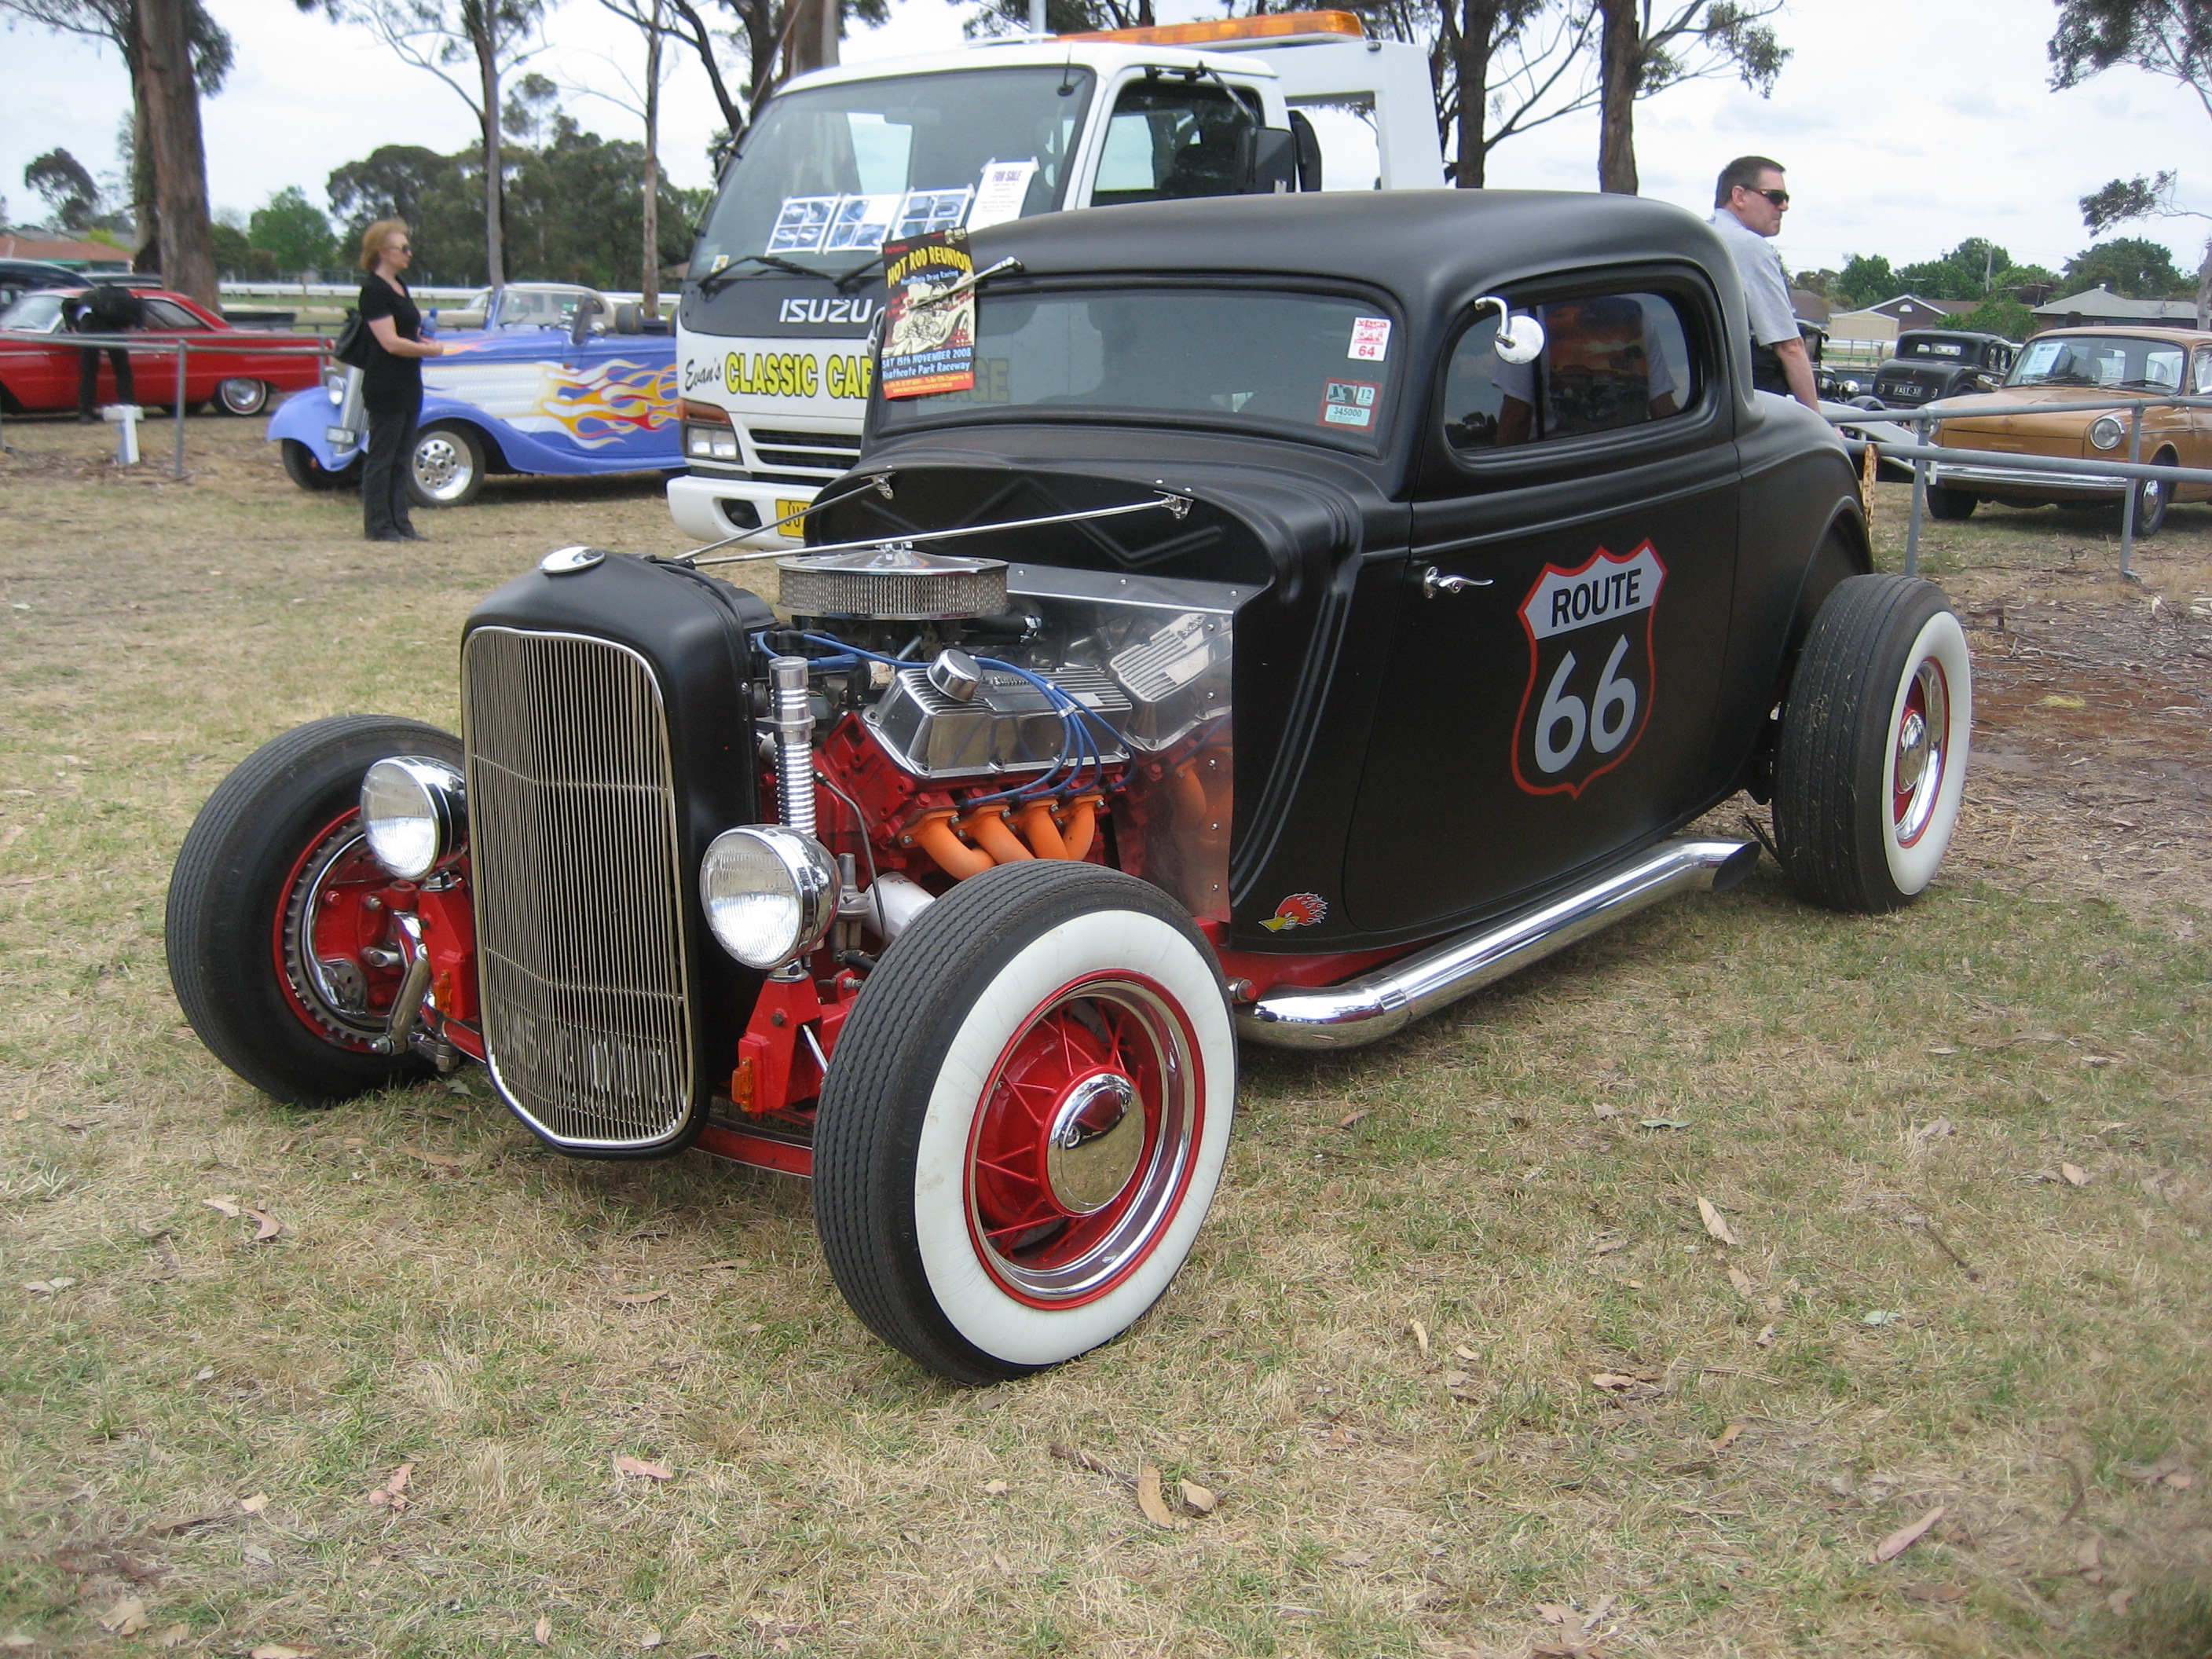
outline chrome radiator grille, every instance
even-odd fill
[[[694,1067],[684,951],[684,892],[667,723],[660,690],[647,661],[624,647],[584,636],[481,626],[467,636],[463,676],[477,961],[486,1042],[495,1079],[511,1105],[550,1139],[566,1145],[610,1149],[646,1147],[674,1135],[691,1111]]]

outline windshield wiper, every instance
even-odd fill
[[[738,267],[749,264],[756,264],[781,271],[805,277],[817,277],[826,274],[773,254],[748,254],[738,257],[728,266],[701,280],[700,291],[702,295],[710,295],[736,278]]]
[[[2139,377],[2121,380],[2114,384],[2117,389],[2155,392],[2173,392],[2176,388],[2164,381],[2144,377]]]
[[[841,294],[849,292],[851,284],[884,264],[884,255],[880,249],[866,261],[832,278],[834,285]]]

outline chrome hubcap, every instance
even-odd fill
[[[1119,1073],[1107,1072],[1085,1079],[1070,1090],[1055,1115],[1047,1141],[1045,1171],[1054,1198],[1069,1212],[1080,1215],[1101,1211],[1121,1194],[1135,1172],[1145,1143],[1142,1113],[1130,1110],[1137,1099],[1134,1083]]]
[[[414,454],[413,469],[417,483],[433,498],[444,499],[458,494],[467,484],[471,469],[465,452],[451,438],[434,434],[419,442]]]

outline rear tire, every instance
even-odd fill
[[[1954,522],[1966,520],[1972,517],[1978,502],[1973,494],[1945,487],[1930,485],[1926,491],[1927,506],[1932,517],[1939,520]]]
[[[462,506],[473,500],[480,490],[485,476],[485,455],[481,440],[465,425],[443,423],[423,428],[417,434],[408,464],[407,483],[414,503],[430,509]]]
[[[369,855],[358,822],[362,777],[376,760],[410,754],[461,763],[461,744],[448,733],[412,720],[360,714],[316,720],[273,739],[234,769],[201,809],[179,851],[168,895],[165,936],[172,986],[188,1021],[215,1056],[254,1087],[291,1104],[325,1104],[428,1073],[419,1057],[379,1055],[372,1045],[387,1027],[401,973],[364,956],[366,947],[391,948],[391,878]]]
[[[220,381],[213,404],[223,414],[248,418],[259,414],[267,407],[270,389],[266,383],[251,378],[233,378]]]
[[[1794,890],[1809,902],[1846,912],[1876,913],[1899,908],[1926,888],[1942,861],[1959,815],[1970,749],[1972,671],[1965,635],[1943,593],[1930,582],[1898,575],[1859,575],[1841,583],[1825,602],[1800,654],[1784,709],[1776,764],[1774,815],[1779,857]]]
[[[1152,885],[1092,865],[1041,860],[986,871],[928,907],[885,955],[844,1024],[819,1101],[813,1163],[814,1212],[827,1261],[852,1310],[881,1338],[938,1374],[961,1383],[989,1384],[1062,1363],[1121,1334],[1159,1298],[1188,1257],[1218,1182],[1234,1111],[1236,1052],[1226,997],[1212,953],[1187,914]]]

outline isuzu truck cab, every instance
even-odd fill
[[[793,79],[765,105],[727,167],[693,251],[678,311],[677,353],[686,473],[668,484],[669,506],[679,528],[705,542],[751,534],[765,547],[800,541],[806,504],[856,459],[871,383],[870,335],[885,296],[883,247],[922,234],[987,227],[1053,211],[1191,198],[1317,190],[1436,188],[1444,182],[1426,59],[1413,45],[1367,39],[1352,13],[1305,12],[986,45],[958,52],[828,69]],[[993,364],[979,360],[975,398],[991,398]]]

